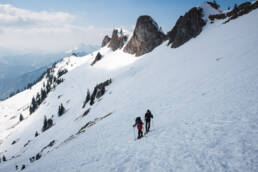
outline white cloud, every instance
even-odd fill
[[[35,12],[27,10],[17,8],[7,4],[0,4],[0,25],[4,26],[31,25],[47,25],[52,24],[56,25],[66,23],[72,21],[73,18],[75,17],[67,13],[61,12],[49,12],[45,11],[39,12]]]
[[[65,50],[70,49],[70,48],[80,44],[80,43],[96,45],[96,44],[100,45],[101,41],[104,36],[104,34],[108,30],[99,28],[92,29],[91,27],[77,27],[70,25],[65,25],[62,27],[39,27],[26,29],[16,28],[5,28],[0,35],[0,40],[2,40],[0,43],[0,47],[3,47],[20,50],[34,50],[47,51],[51,52]]]
[[[73,25],[72,22],[76,20],[76,16],[63,12],[50,12],[44,11],[38,12],[21,9],[14,7],[11,5],[0,5],[0,47],[18,50],[36,50],[52,52],[65,50],[80,44],[80,43],[91,44],[101,44],[101,41],[105,34],[106,33],[110,32],[110,29],[101,28],[97,28],[93,26],[89,26],[85,27]]]

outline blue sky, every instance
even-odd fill
[[[194,6],[197,6],[204,2],[203,0],[104,0],[38,0],[0,0],[1,3],[6,3],[11,4],[16,7],[36,11],[40,11],[44,10],[49,11],[61,11],[69,13],[74,14],[79,17],[77,24],[82,25],[93,25],[99,27],[118,27],[122,25],[127,26],[134,25],[138,16],[145,14],[151,15],[160,25],[166,28],[171,27],[172,23],[174,23],[178,16],[183,15],[186,11]],[[245,0],[216,0],[224,9],[230,6],[232,7],[235,3],[239,4],[245,2]]]
[[[25,15],[25,19],[17,22],[16,25],[24,30],[25,26],[21,23],[27,22],[26,26],[27,30],[18,34],[14,27],[15,23],[11,23],[12,27],[10,28],[10,23],[8,23],[8,28],[3,24],[7,24],[0,21],[0,23],[6,27],[2,30],[0,24],[0,40],[1,38],[1,32],[5,31],[4,33],[10,32],[9,36],[17,33],[17,37],[26,32],[26,38],[29,38],[31,33],[34,40],[34,42],[23,43],[23,45],[29,45],[24,47],[25,48],[40,46],[40,44],[35,45],[35,42],[44,42],[48,44],[46,40],[36,40],[35,36],[47,38],[51,39],[52,35],[50,34],[58,34],[53,36],[55,40],[51,41],[52,45],[48,49],[54,46],[58,43],[56,40],[63,32],[66,37],[61,36],[61,42],[66,42],[68,45],[58,48],[67,48],[75,44],[77,40],[83,39],[81,35],[85,35],[84,39],[85,39],[84,43],[93,44],[99,44],[103,35],[111,32],[114,27],[123,27],[132,29],[136,22],[138,16],[146,14],[151,15],[162,28],[166,32],[171,29],[180,15],[182,15],[191,8],[199,5],[205,1],[201,0],[108,0],[104,1],[98,0],[0,0],[0,4],[9,4],[12,6],[8,8],[9,12],[15,11],[21,9],[26,10],[28,14]],[[221,5],[222,9],[226,9],[228,6],[232,7],[235,3],[239,4],[246,1],[242,0],[216,0]],[[41,12],[45,11],[49,13],[38,22],[36,18],[42,16],[35,13]],[[12,45],[14,42],[14,38],[7,41],[7,47]],[[43,27],[44,34],[35,35],[34,30],[41,32]],[[33,20],[28,16],[30,12],[35,12]],[[53,30],[46,30],[55,25]],[[5,35],[4,39],[8,39],[8,35]],[[63,12],[63,14],[59,14],[55,12]],[[18,47],[22,43],[16,43]],[[53,21],[57,19],[57,24]],[[60,32],[58,32],[58,28],[61,28]],[[46,24],[42,26],[41,22]],[[6,10],[6,7],[1,8]],[[51,23],[47,24],[48,20]],[[46,21],[45,18],[49,18]],[[28,20],[31,22],[28,24]],[[69,37],[68,34],[72,34]],[[24,39],[22,37],[18,39]],[[70,42],[66,40],[71,40]],[[5,45],[0,45],[0,47]]]

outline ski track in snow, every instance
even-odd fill
[[[138,58],[125,54],[120,50],[112,52],[104,46],[100,51],[105,57],[93,66],[89,66],[97,52],[82,58],[68,57],[57,67],[67,67],[69,71],[64,77],[65,81],[49,94],[46,100],[33,115],[29,116],[27,111],[16,111],[21,107],[26,107],[30,102],[32,97],[41,89],[42,81],[32,88],[0,103],[0,155],[4,154],[9,158],[14,155],[23,155],[19,157],[0,164],[0,171],[6,172],[15,171],[15,165],[27,164],[25,171],[61,171],[77,172],[92,171],[110,171],[114,172],[127,171],[146,171],[197,172],[201,171],[218,172],[222,171],[235,172],[255,172],[258,168],[258,66],[258,48],[257,20],[258,16],[258,9],[224,25],[220,20],[211,25],[207,25],[201,34],[184,45],[176,49],[168,48],[165,43],[150,53]],[[84,109],[81,108],[88,89],[92,92],[95,85],[112,77],[112,83],[107,90],[101,101],[95,103],[87,116],[74,121],[90,107],[88,103]],[[150,109],[155,117],[151,127],[151,132],[141,139],[135,141],[132,125],[136,116],[143,116],[146,109]],[[35,138],[34,133],[41,130],[44,115],[50,116],[54,115],[55,126]],[[48,148],[44,151],[41,159],[29,164],[29,158],[35,155],[52,140],[57,140],[53,148]],[[111,115],[88,128],[81,134],[75,135],[79,129],[88,122],[108,114],[113,111]],[[5,130],[17,122],[19,113],[23,113],[28,118],[13,129],[7,131]],[[57,117],[57,108],[62,102],[68,111],[61,117]],[[62,142],[74,134],[73,139],[64,143]],[[21,139],[14,145],[9,144],[17,138]],[[28,140],[32,140],[27,147],[23,147]],[[13,115],[17,116],[14,120],[9,120]]]

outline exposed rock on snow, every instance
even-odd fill
[[[41,149],[41,153],[46,149],[49,147],[51,147],[55,144],[55,140],[52,140],[49,144]]]
[[[91,93],[90,105],[93,105],[94,103],[95,98],[99,99],[101,97],[104,95],[106,90],[105,87],[111,84],[112,80],[110,79],[108,80],[106,80],[106,81],[99,84],[95,86],[95,87],[92,94]]]
[[[184,16],[180,16],[172,30],[167,33],[167,38],[169,41],[168,45],[172,44],[171,45],[172,48],[176,48],[182,45],[191,39],[196,37],[202,32],[202,28],[206,25],[206,23],[209,19],[210,14],[211,15],[220,15],[221,13],[220,9],[219,8],[220,6],[215,2],[205,2],[199,7],[195,7],[189,10]]]
[[[28,140],[24,145],[24,147],[28,146],[28,145],[31,141],[32,140]]]
[[[112,39],[107,35],[106,35],[103,40],[102,43],[102,47],[106,46],[110,41]]]
[[[255,9],[257,9],[258,7],[258,1],[253,2],[255,3],[247,2],[240,4],[242,5],[236,6],[230,11],[229,12],[215,15],[210,15],[209,18],[212,22],[216,19],[224,19],[228,17],[228,20],[225,21],[224,24],[230,21],[239,17],[240,16],[247,14]]]
[[[90,111],[90,108],[88,109],[83,113],[82,117],[86,116],[86,114],[87,116]]]
[[[67,73],[69,71],[66,69],[59,69],[57,75],[59,79],[62,75],[63,75]]]
[[[55,140],[52,140],[48,145],[42,148],[40,152],[36,154],[36,155],[29,158],[30,163],[34,163],[32,162],[39,160],[42,156],[42,154],[44,151],[46,149],[53,146],[55,144]]]
[[[124,49],[124,52],[132,54],[136,54],[136,56],[140,56],[147,53],[152,51],[154,48],[158,46],[164,41],[165,37],[164,33],[161,30],[158,26],[156,22],[149,16],[140,16],[137,21],[135,29],[132,37]]]
[[[172,44],[171,45],[172,48],[176,48],[182,45],[186,42],[193,38],[194,38],[200,34],[204,25],[206,24],[203,18],[202,19],[203,14],[202,13],[203,9],[201,8],[194,7],[183,16],[180,16],[172,30],[167,33],[167,37],[169,41],[168,45]]]
[[[95,58],[93,62],[90,64],[93,65],[98,61],[102,59],[100,58],[104,57],[98,52],[98,53]]]
[[[118,34],[118,30],[116,29],[114,29],[112,35],[110,42],[108,46],[109,47],[114,51],[118,49],[121,49],[124,45],[128,38],[125,34],[124,36],[122,29]]]
[[[92,121],[87,122],[84,126],[80,128],[80,130],[75,134],[78,135],[82,133],[85,132],[86,128],[88,128],[94,125],[98,122],[104,119],[105,118],[106,118],[112,114],[112,112],[111,112],[106,115],[102,117],[98,118],[96,118]]]
[[[213,24],[214,19],[220,19],[218,20],[223,19],[227,18],[226,17],[226,14],[222,13],[223,14],[210,15],[209,18]]]

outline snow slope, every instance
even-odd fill
[[[66,68],[70,71],[63,76],[64,82],[59,85],[51,92],[41,106],[30,117],[26,108],[30,103],[31,99],[41,88],[43,81],[34,86],[31,90],[27,90],[5,101],[0,103],[0,156],[5,155],[9,161],[0,163],[0,171],[6,172],[15,171],[15,165],[26,165],[25,171],[61,171],[77,172],[82,171],[171,171],[236,171],[255,172],[258,168],[258,76],[258,36],[257,29],[258,9],[226,24],[222,24],[223,21],[217,21],[213,24],[207,24],[201,34],[177,49],[168,48],[165,43],[150,53],[138,58],[124,53],[120,50],[113,52],[106,47],[99,50],[105,56],[93,66],[90,65],[98,51],[84,57],[78,58],[73,56],[65,58],[62,62],[57,65],[56,69]],[[153,113],[154,119],[150,133],[140,140],[135,141],[132,125],[136,116],[143,116],[148,107]],[[83,110],[82,105],[88,89],[92,92],[95,85],[104,81],[112,77],[112,83],[107,88],[106,94],[91,107],[88,103]],[[44,116],[45,115],[49,118],[53,115],[54,126],[45,132],[41,132]],[[53,140],[55,140],[54,146],[42,150],[42,158],[30,164],[29,158],[34,156]],[[57,109],[62,102],[67,111],[63,116],[57,117]],[[97,123],[87,128],[84,133],[76,134],[88,121],[94,121]],[[26,119],[13,128],[6,130],[17,123],[19,113],[23,113]],[[90,107],[90,113],[82,118],[82,114]],[[34,137],[35,131],[40,133],[39,137]],[[17,140],[17,144],[11,145],[13,140]],[[11,116],[17,117],[10,121]],[[30,140],[29,144],[23,147]],[[110,115],[102,119],[106,115]]]

